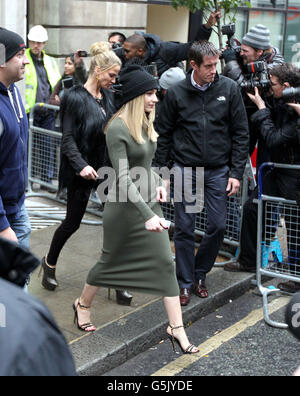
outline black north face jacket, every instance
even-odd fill
[[[226,77],[217,75],[215,80],[205,92],[200,91],[191,84],[191,71],[186,79],[168,90],[166,95],[158,118],[157,127],[159,135],[158,144],[154,165],[160,167],[168,166],[171,160],[188,167],[218,168],[226,165],[230,166],[230,177],[242,180],[245,166],[248,157],[249,143],[249,133],[247,116],[239,88],[235,82]]]

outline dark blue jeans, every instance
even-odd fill
[[[11,227],[15,233],[21,246],[27,249],[29,249],[31,230],[30,219],[26,209],[25,204],[23,204],[23,205],[18,213],[13,215],[7,215],[7,219]]]
[[[226,188],[228,183],[229,173],[228,165],[221,168],[204,170],[204,201],[207,212],[207,230],[195,257],[195,226],[196,214],[186,210],[189,205],[185,201],[184,194],[182,194],[182,202],[175,202],[175,232],[174,236],[176,255],[177,277],[180,288],[191,288],[196,280],[205,280],[208,272],[210,272],[214,264],[223,241],[226,227],[227,203],[227,197]],[[174,164],[181,169],[182,177],[184,177],[184,168],[177,164]],[[193,170],[193,189],[195,190],[195,172]]]
[[[11,229],[12,228],[16,235],[21,246],[29,250],[31,232],[31,228],[30,219],[28,214],[24,203],[22,207],[20,209],[19,213],[13,215],[9,215],[8,214],[7,219],[10,224]],[[28,276],[27,283],[24,288],[25,292],[26,291],[28,290],[27,286],[29,283],[29,278]]]

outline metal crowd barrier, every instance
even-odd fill
[[[300,166],[271,163],[266,163],[261,166],[259,172],[258,181],[259,185],[258,200],[258,226],[257,231],[258,235],[257,252],[257,285],[263,298],[263,302],[264,316],[266,323],[274,327],[287,329],[287,324],[271,320],[269,315],[268,306],[268,296],[275,293],[285,293],[274,287],[266,287],[262,285],[262,276],[280,279],[286,281],[300,282],[300,210],[296,202],[278,197],[274,197],[263,194],[263,173],[265,169],[289,169],[298,170],[300,175]]]
[[[249,157],[245,170],[239,193],[227,199],[227,215],[225,236],[223,243],[233,248],[238,249],[240,245],[240,236],[241,222],[244,202],[245,203],[249,196],[249,190],[253,190],[256,185],[255,177],[250,158]],[[207,227],[207,215],[204,203],[202,201],[203,210],[196,215],[195,234],[201,237],[204,237]],[[162,205],[164,216],[167,220],[171,221],[173,227],[175,222],[174,206],[174,202],[172,201]],[[219,263],[217,261],[214,266],[219,267],[223,266],[227,263],[236,260],[236,256],[227,251],[222,250],[219,254],[230,260]]]
[[[58,178],[60,163],[61,132],[41,128],[34,125],[34,113],[36,109],[43,108],[55,111],[59,111],[59,107],[43,103],[37,103],[31,110],[29,118],[29,130],[28,153],[28,191],[26,195],[27,198],[36,197],[46,198],[61,204],[67,203],[57,196],[58,188]],[[59,214],[53,214],[53,210],[39,212],[33,209],[29,209],[29,215],[37,217],[62,221],[65,217],[65,213]],[[34,184],[53,190],[54,195],[41,190],[37,192],[33,188]],[[104,223],[101,221],[93,221],[83,219],[84,224],[100,226]],[[103,215],[101,211],[88,208],[87,212],[100,217]],[[102,203],[97,199],[91,198],[90,201],[94,203]]]

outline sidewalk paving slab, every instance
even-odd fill
[[[38,276],[39,269],[33,273],[29,287],[29,292],[43,302],[51,311],[70,346],[79,375],[100,375],[114,368],[166,338],[165,332],[168,322],[162,299],[152,295],[133,293],[134,297],[130,307],[117,305],[114,291],[112,291],[112,299],[108,300],[107,289],[100,289],[92,308],[92,320],[98,330],[92,334],[83,334],[73,322],[74,316],[72,305],[76,298],[80,295],[89,271],[100,257],[103,238],[103,228],[99,226],[81,225],[80,229],[72,236],[65,246],[60,256],[57,268],[57,278],[60,285],[55,292],[50,292],[41,287],[41,280]],[[207,281],[207,285],[209,292],[209,298],[203,299],[193,296],[190,305],[183,308],[184,320],[186,324],[195,321],[241,295],[250,289],[254,275],[245,273],[229,273],[218,267],[209,274]],[[57,226],[53,226],[39,230],[33,231],[31,241],[31,250],[38,258],[42,258],[48,251],[52,238]]]

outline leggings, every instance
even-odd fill
[[[88,204],[89,198],[91,191],[81,191],[73,187],[68,188],[67,205],[67,211],[65,219],[56,231],[53,237],[49,252],[47,256],[47,261],[49,265],[56,266],[58,258],[61,251],[65,244],[72,235],[79,229]]]

